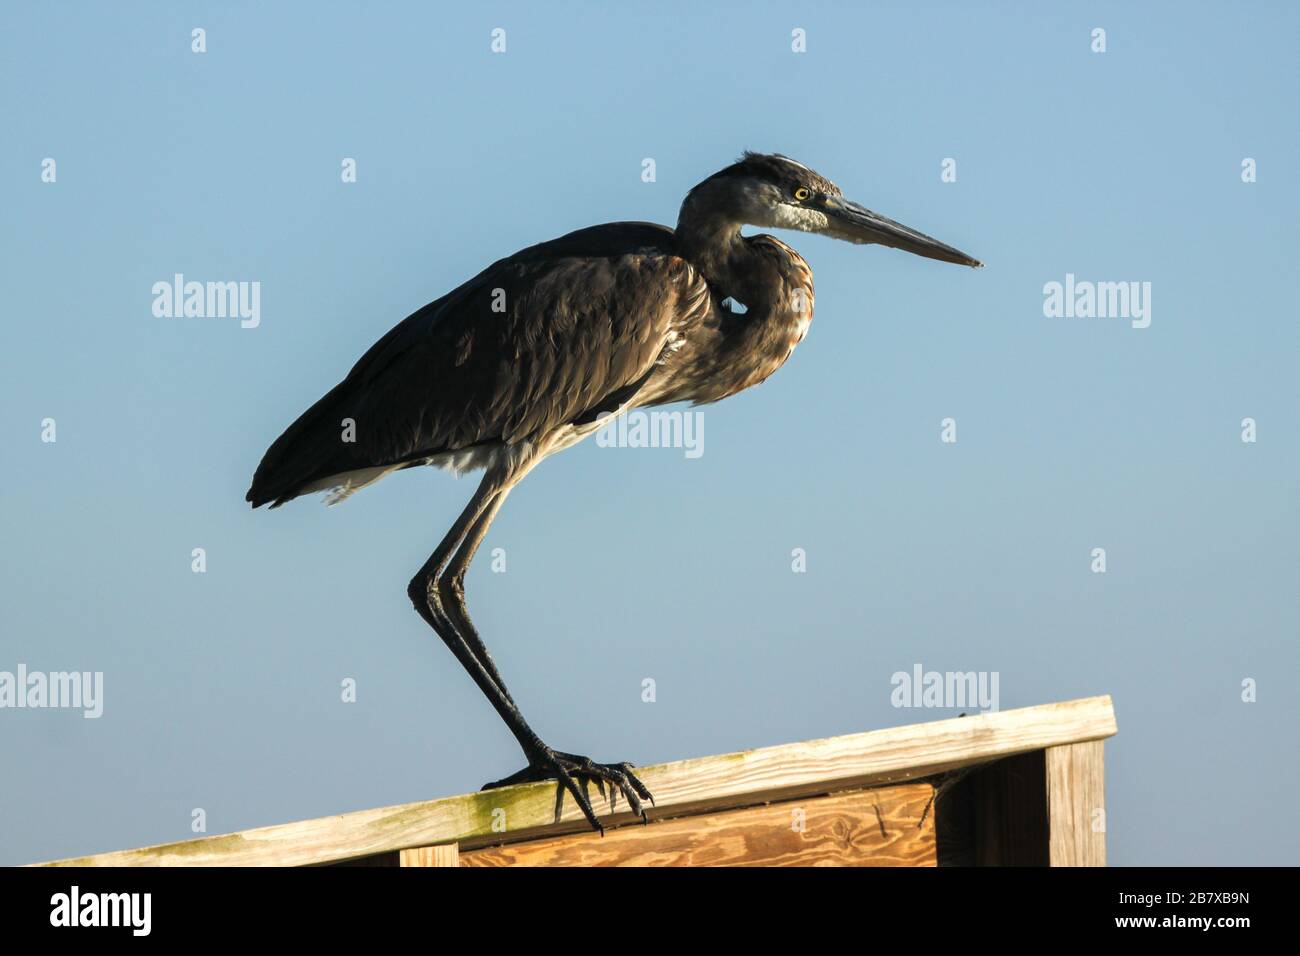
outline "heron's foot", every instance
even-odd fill
[[[592,828],[603,834],[604,829],[594,813],[588,794],[589,785],[593,782],[603,798],[607,797],[612,812],[616,807],[618,792],[622,792],[632,812],[647,820],[644,800],[653,805],[654,799],[650,792],[635,774],[631,763],[601,764],[583,756],[543,748],[530,757],[530,764],[522,770],[500,780],[483,785],[483,791],[523,783],[555,779],[557,784],[555,819],[560,820],[565,790],[569,792]]]

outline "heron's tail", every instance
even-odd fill
[[[354,469],[358,464],[346,459],[346,445],[341,439],[341,411],[336,397],[342,385],[335,387],[298,418],[267,450],[255,472],[245,499],[255,508],[269,503],[273,509],[303,494],[322,489],[321,480]]]

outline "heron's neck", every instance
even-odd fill
[[[703,382],[687,396],[697,401],[714,401],[765,380],[787,360],[808,329],[812,315],[811,272],[798,254],[771,236],[741,237],[739,225],[705,219],[693,219],[685,214],[678,219],[676,250],[708,281],[713,297],[718,339],[709,339],[696,353],[685,353],[702,370]],[[745,307],[738,313],[723,302],[729,297]]]
[[[683,256],[712,281],[721,280],[732,268],[731,261],[743,246],[740,232],[741,224],[715,216],[696,216],[691,209],[684,208],[679,218],[676,231],[679,248]]]
[[[741,224],[716,217],[694,217],[684,209],[676,230],[679,253],[697,269],[713,287],[726,295],[735,296],[748,304],[755,286],[766,287],[769,263],[757,256],[741,234]]]

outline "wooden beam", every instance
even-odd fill
[[[611,831],[603,838],[592,832],[470,851],[460,857],[461,867],[525,866],[841,866],[911,867],[936,865],[933,822],[919,825],[934,790],[929,784],[909,784],[674,819],[650,826],[630,826]]]
[[[1100,740],[1117,732],[1110,697],[1093,698],[932,722],[645,767],[638,773],[657,798],[652,819],[909,781],[954,768],[1054,746]],[[255,829],[221,836],[58,861],[55,865],[87,866],[170,865],[309,865],[376,855],[407,848],[459,843],[462,850],[583,830],[586,825],[571,800],[566,800],[560,822],[555,822],[555,785],[543,782]],[[606,802],[597,807],[607,828],[637,822],[621,800],[615,813]]]
[[[1097,740],[1046,747],[1047,800],[1050,830],[1050,866],[1106,866],[1103,743]]]
[[[404,867],[457,867],[461,865],[459,861],[458,844],[452,844],[404,849],[400,851],[399,866]]]

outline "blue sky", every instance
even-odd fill
[[[133,4],[128,7],[7,3],[0,17],[0,87],[6,131],[0,174],[6,297],[0,400],[6,478],[0,524],[0,669],[104,671],[104,716],[90,721],[73,711],[0,710],[0,864],[188,838],[194,807],[213,833],[467,791],[522,764],[507,730],[406,601],[405,586],[474,488],[437,471],[404,472],[328,511],[309,498],[273,513],[249,511],[242,496],[263,449],[393,324],[502,255],[577,227],[622,218],[673,223],[685,190],[748,148],[788,153],[834,179],[851,198],[985,260],[979,273],[887,250],[783,233],[816,270],[816,321],[791,362],[765,384],[706,411],[705,454],[582,445],[540,466],[510,498],[484,546],[506,550],[505,574],[480,559],[467,579],[472,611],[526,716],[552,746],[641,764],[953,716],[891,707],[891,674],[913,668],[998,672],[1002,709],[1105,693],[1114,695],[1120,732],[1107,746],[1108,847],[1112,863],[1296,863],[1300,823],[1289,802],[1297,787],[1297,361],[1295,11],[1291,4],[651,4]],[[260,282],[261,324],[153,316],[151,286],[180,272],[192,279]],[[1042,286],[1070,274],[1085,280],[1151,282],[1151,323],[1045,317]],[[357,183],[339,181],[344,157],[357,159]],[[192,28],[206,29],[207,53],[191,53]],[[359,700],[340,703],[339,681],[351,677]],[[940,421],[952,417],[958,442],[940,442]],[[494,27],[506,29],[506,53],[489,50]],[[806,30],[807,53],[791,52],[792,29]],[[943,159],[956,159],[957,182],[940,182]],[[793,548],[807,552],[807,573],[791,572]],[[1096,547],[1106,548],[1107,573],[1090,570]],[[43,159],[56,160],[57,182],[41,182]],[[1240,440],[1245,417],[1257,421],[1257,442]],[[1256,160],[1257,182],[1242,182],[1242,159]]]

